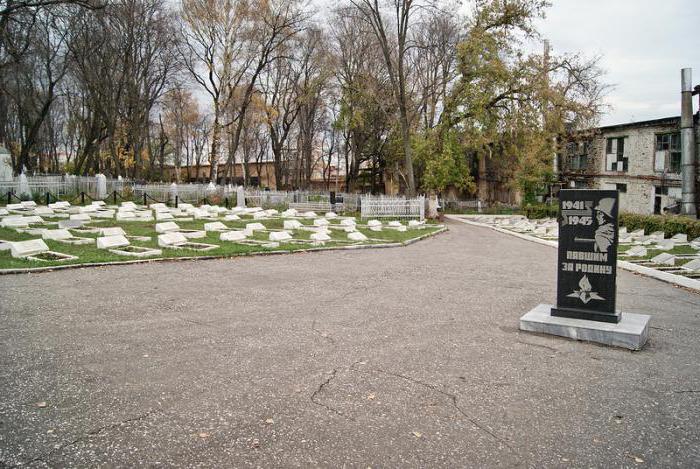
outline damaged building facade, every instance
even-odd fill
[[[697,113],[693,114],[692,100],[694,95],[700,95],[700,86],[692,87],[692,69],[686,68],[681,70],[681,116],[601,127],[571,136],[555,160],[555,171],[559,177],[560,187],[618,190],[620,195],[620,211],[641,214],[679,213],[695,217],[698,212],[698,156],[700,152],[700,105]]]
[[[675,209],[682,200],[682,164],[680,116],[660,119],[601,127],[579,135],[567,143],[559,157],[559,176],[562,188],[615,189],[620,192],[620,211],[642,214],[660,214],[671,208]],[[699,149],[700,131],[697,113],[693,118],[694,124],[696,155]]]

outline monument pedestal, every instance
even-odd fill
[[[579,340],[592,342],[635,350],[640,350],[648,339],[650,319],[649,315],[626,313],[622,314],[621,319],[618,323],[614,323],[555,316],[551,316],[552,305],[540,304],[520,318],[520,330],[554,335]]]

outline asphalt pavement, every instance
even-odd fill
[[[652,314],[651,339],[643,351],[635,352],[518,331],[518,318],[539,303],[555,301],[556,250],[479,227],[451,223],[448,232],[407,247],[89,268],[36,274],[0,276],[0,467],[23,465],[42,467],[132,467],[136,466],[225,467],[699,467],[700,458],[700,296],[655,280],[619,271],[618,304],[623,311]]]

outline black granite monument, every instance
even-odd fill
[[[551,316],[566,317],[613,323],[619,323],[622,314],[616,311],[616,275],[618,232],[618,192],[613,190],[580,190],[572,189],[559,191],[560,214],[559,218],[558,273],[557,296],[557,305],[551,308]]]

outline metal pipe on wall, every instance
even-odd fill
[[[681,109],[681,122],[680,126],[681,140],[681,163],[682,185],[682,199],[681,214],[691,216],[697,216],[696,199],[696,162],[693,121],[692,98],[693,87],[692,84],[692,68],[685,68],[681,70],[681,92],[682,96]]]

